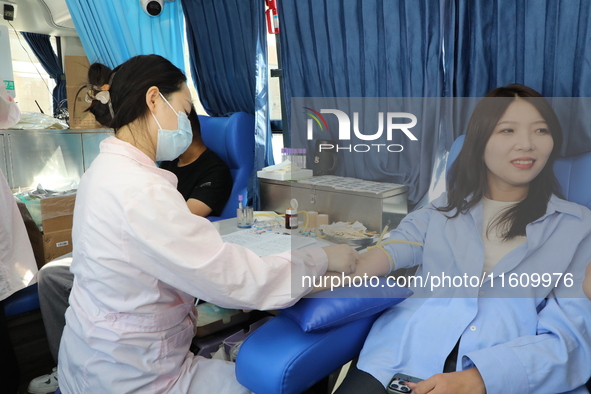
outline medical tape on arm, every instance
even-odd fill
[[[395,266],[395,262],[390,254],[383,246],[387,244],[396,243],[400,243],[413,245],[418,246],[423,246],[423,243],[415,242],[414,241],[396,240],[382,241],[382,240],[388,229],[388,226],[385,226],[376,244],[367,248],[368,251],[376,248],[381,249],[387,256],[390,263],[390,268],[391,268],[390,272],[394,271]]]

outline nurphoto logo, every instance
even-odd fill
[[[338,124],[338,138],[339,142],[351,141],[352,131],[354,136],[363,141],[375,141],[381,138],[385,130],[387,141],[392,141],[393,133],[402,132],[410,141],[417,141],[416,136],[409,130],[417,124],[417,119],[415,115],[405,112],[378,112],[378,129],[375,133],[367,134],[367,130],[360,130],[359,126],[360,121],[358,112],[353,112],[353,124],[351,128],[351,119],[344,111],[336,109],[320,109],[320,112],[309,107],[304,107],[305,113],[309,118],[307,121],[307,140],[313,140],[314,128],[318,129],[321,133],[329,130],[328,122],[323,114],[331,114],[336,116]],[[368,152],[375,149],[378,153],[382,149],[392,152],[402,152],[403,146],[399,144],[371,143],[373,144],[336,144],[320,144],[319,151],[326,150],[336,149],[337,152],[341,150],[360,152]]]

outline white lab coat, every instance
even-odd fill
[[[196,357],[188,351],[194,332],[193,296],[204,299],[223,307],[255,309],[281,308],[292,304],[311,289],[298,288],[297,283],[303,275],[323,275],[327,267],[327,257],[322,249],[316,248],[262,259],[243,247],[223,242],[213,225],[206,219],[191,214],[183,198],[176,190],[176,177],[167,171],[159,169],[147,156],[131,145],[111,137],[101,143],[101,152],[82,179],[78,191],[74,213],[73,238],[74,249],[71,270],[75,275],[59,356],[59,380],[61,391],[66,394],[97,393],[239,393],[248,391],[235,381],[233,363]]]
[[[24,223],[13,196],[10,188],[3,174],[0,171],[0,301],[4,300],[15,292],[35,282],[35,276],[38,270]]]

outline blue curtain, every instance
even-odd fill
[[[59,113],[59,108],[67,108],[66,101],[66,83],[63,69],[51,45],[49,35],[24,32],[21,33],[31,48],[45,70],[48,74],[57,83],[53,91],[53,116],[56,117]]]
[[[446,154],[456,136],[463,134],[473,106],[482,96],[495,87],[516,83],[530,86],[551,99],[561,120],[565,136],[562,154],[569,156],[591,150],[591,114],[588,110],[590,99],[567,100],[563,97],[591,97],[591,2],[583,0],[317,0],[282,0],[279,4],[283,69],[292,146],[313,148],[307,137],[305,123],[301,124],[302,109],[291,106],[292,98],[335,97],[424,97],[422,105],[413,103],[414,113],[422,121],[413,129],[420,143],[407,144],[400,154],[352,155],[341,153],[337,175],[408,184],[410,205],[422,204],[432,180],[444,176]],[[338,138],[330,114],[327,118],[330,133],[323,136],[334,140]],[[430,96],[449,98],[429,102]]]
[[[260,203],[256,170],[273,163],[271,132],[269,121],[267,49],[264,13],[264,0],[183,0],[192,73],[204,109],[212,116],[228,116],[236,112],[245,112],[255,116],[255,166],[249,187],[249,203],[258,209]]]
[[[442,17],[447,3],[443,1],[390,0],[283,0],[278,5],[284,82],[292,147],[306,147],[310,153],[314,148],[312,141],[307,141],[305,128],[292,126],[299,123],[292,118],[304,116],[300,108],[291,108],[292,97],[440,97],[444,95],[444,86]],[[409,186],[409,203],[415,205],[428,190],[435,156],[440,145],[439,124],[434,114],[439,110],[437,101],[422,102],[414,98],[412,105],[414,113],[423,123],[413,131],[419,141],[409,142],[401,132],[393,141],[376,141],[384,143],[400,143],[405,147],[401,153],[355,154],[340,152],[336,175],[349,176],[364,179],[405,184]],[[336,140],[335,128],[329,124],[330,138]],[[376,117],[371,111],[368,107],[368,117]],[[350,140],[352,144],[363,141]]]
[[[182,8],[179,0],[171,2],[166,1],[161,14],[156,17],[151,17],[143,11],[140,0],[66,0],[69,11],[90,63],[99,62],[113,68],[134,56],[146,54],[157,54],[165,57],[181,70],[185,70],[183,45],[184,37]]]
[[[450,85],[453,95],[469,97],[482,96],[495,87],[518,83],[532,87],[547,97],[591,97],[591,2],[584,0],[473,0],[469,1],[455,0],[457,18],[454,41],[456,55]],[[561,121],[565,138],[562,153],[569,156],[591,150],[591,115],[588,110],[588,100],[575,100],[555,99],[557,112]],[[464,132],[464,127],[458,127],[455,131],[456,136]]]

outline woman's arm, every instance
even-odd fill
[[[529,335],[523,335],[507,342],[466,354],[465,357],[469,358],[478,369],[489,392],[567,392],[583,386],[589,378],[591,362],[591,303],[583,291],[583,275],[591,254],[591,234],[587,233],[580,241],[567,270],[563,272],[572,274],[572,281],[561,281],[546,298],[544,307],[538,311],[536,332]]]
[[[552,297],[547,298],[547,303],[539,315],[538,329],[536,334],[522,336],[507,342],[466,354],[465,357],[469,358],[479,370],[489,392],[566,392],[583,386],[588,379],[591,362],[591,336],[589,330],[591,326],[591,302],[586,298],[556,298]]]
[[[358,277],[365,278],[385,276],[396,269],[413,266],[421,264],[424,238],[428,228],[430,217],[435,211],[431,209],[421,209],[406,216],[395,230],[391,231],[389,238],[380,243],[380,246],[359,254],[359,258],[354,272],[347,276],[352,279]],[[317,286],[311,291],[314,293],[331,288],[338,287],[343,285],[342,274],[331,272],[330,267],[322,281],[323,286]],[[334,282],[330,279],[336,275]]]
[[[354,273],[349,276],[385,276],[391,272],[391,264],[388,255],[381,248],[376,248],[359,255],[359,259]]]
[[[387,275],[390,271],[391,266],[388,257],[384,251],[380,249],[373,249],[370,251],[359,254],[356,267],[354,272],[344,276],[351,277],[353,283],[360,283],[353,280],[354,277],[366,278],[374,276],[378,277]],[[322,285],[316,286],[312,289],[311,294],[330,289],[335,287],[336,283],[338,288],[346,283],[340,279],[342,279],[342,274],[337,272],[327,271],[322,280]],[[334,281],[330,277],[336,277]]]

